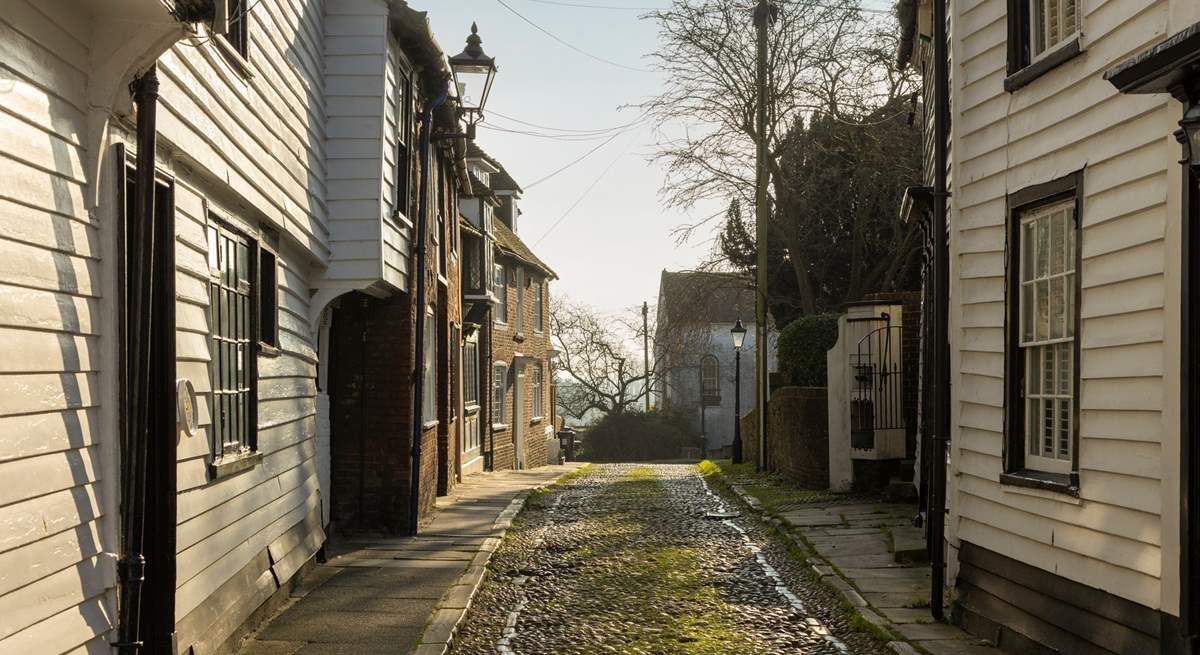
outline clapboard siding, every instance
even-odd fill
[[[7,346],[0,370],[0,514],[0,652],[61,652],[89,644],[95,653],[112,621],[105,604],[113,586],[111,559],[102,553],[116,551],[115,544],[105,542],[108,531],[101,496],[101,449],[112,446],[111,435],[101,424],[105,392],[100,390],[103,336],[100,319],[103,283],[100,228],[86,206],[85,92],[89,57],[87,31],[56,6],[12,0],[0,16],[0,130],[5,135],[0,145],[0,310],[0,342]]]
[[[259,451],[264,457],[252,470],[212,481],[207,470],[212,459],[209,368],[208,282],[207,265],[199,248],[204,230],[203,208],[206,204],[215,211],[253,225],[253,219],[203,193],[203,186],[182,181],[177,185],[177,279],[180,289],[192,289],[176,303],[188,309],[177,312],[177,367],[199,378],[195,384],[200,400],[200,431],[179,445],[178,483],[180,490],[177,518],[177,619],[195,630],[183,638],[211,640],[204,619],[187,617],[259,556],[261,551],[304,518],[305,510],[320,501],[313,462],[315,422],[314,346],[303,318],[308,313],[309,263],[311,255],[285,241],[279,249],[278,290],[281,353],[273,356],[259,355]],[[223,616],[221,626],[232,627],[244,616],[232,621]],[[248,614],[255,607],[237,608]],[[247,588],[246,594],[257,596],[257,592]]]
[[[389,93],[394,87],[394,72],[389,55],[390,41],[386,4],[374,0],[346,1],[326,5],[325,74],[327,96],[328,182],[332,250],[329,269],[325,272],[324,283],[331,286],[363,289],[377,285],[384,279],[398,288],[399,277],[388,274],[383,253],[391,193],[385,164],[390,108]],[[390,149],[394,151],[394,137]]]
[[[1160,604],[1161,543],[1162,416],[1164,385],[1165,255],[1167,172],[1178,153],[1168,141],[1170,118],[1164,98],[1120,96],[1101,76],[1106,67],[1166,34],[1166,1],[1083,0],[1083,54],[1012,94],[1003,91],[1006,62],[1006,0],[983,0],[956,15],[955,53],[963,59],[955,68],[954,96],[957,101],[952,214],[955,288],[952,333],[956,353],[954,483],[957,492],[952,537],[1155,609]],[[1081,344],[1080,499],[1001,486],[998,481],[1003,465],[1005,246],[1008,195],[1022,188],[1049,181],[1083,168]]]

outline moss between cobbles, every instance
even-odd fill
[[[701,473],[706,476],[721,474],[731,482],[740,486],[759,500],[767,511],[776,513],[799,506],[840,500],[844,497],[825,490],[808,490],[799,488],[780,476],[768,473],[755,472],[753,464],[732,464],[725,460],[717,462],[704,460],[698,466]]]
[[[727,618],[741,611],[722,599],[710,575],[706,574],[699,551],[689,546],[653,545],[638,549],[631,558],[623,533],[649,530],[642,513],[621,511],[594,518],[593,541],[573,551],[570,557],[582,565],[590,579],[588,587],[597,590],[621,590],[620,595],[637,606],[638,623],[628,626],[630,640],[622,644],[623,652],[674,653],[689,655],[722,655],[735,652],[756,652],[754,641]],[[652,468],[641,466],[628,471],[616,484],[616,493],[632,496],[659,497],[666,491]],[[605,566],[603,561],[620,558],[621,566]]]
[[[792,504],[790,499],[802,496],[811,498],[825,492],[811,492],[795,489],[790,493],[786,490],[776,491],[778,482],[772,482],[771,491],[765,494],[761,493],[761,486],[746,482],[748,464],[732,465],[725,462],[719,463],[705,460],[696,465],[702,475],[718,480],[723,484],[730,484],[727,468],[740,471],[743,477],[735,482],[747,493],[760,501],[766,514],[775,515],[782,508]],[[820,583],[839,596],[841,610],[850,624],[858,631],[884,643],[896,640],[897,636],[866,619],[853,604],[840,595],[840,590],[820,577]],[[812,558],[819,558],[827,563],[835,573],[857,591],[857,586],[835,565],[820,557],[806,536],[798,530],[788,532],[784,526],[773,526],[780,534],[787,534],[804,545],[808,552],[804,552],[793,544],[787,548],[788,556],[799,563],[806,564]],[[749,474],[761,478],[771,478],[776,477],[751,471]]]

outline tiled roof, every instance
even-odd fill
[[[514,190],[518,192],[522,191],[521,187],[511,176],[500,162],[481,148],[475,141],[468,141],[467,158],[476,158],[485,160],[499,171],[490,176],[490,188],[496,191],[501,191]]]
[[[494,221],[494,235],[497,246],[507,254],[518,259],[527,264],[539,269],[552,279],[558,279],[557,274],[547,265],[539,259],[519,237],[500,221]]]

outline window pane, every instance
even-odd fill
[[[1023,327],[1023,335],[1022,340],[1028,342],[1034,340],[1034,323],[1033,319],[1034,315],[1035,300],[1034,296],[1036,286],[1030,282],[1029,284],[1023,284],[1021,288],[1021,311]]]
[[[1026,414],[1027,432],[1026,437],[1028,444],[1028,450],[1031,455],[1039,455],[1039,429],[1038,431],[1040,413],[1039,408],[1039,400],[1032,399],[1026,402]]]
[[[1066,399],[1058,400],[1059,410],[1058,449],[1057,455],[1059,459],[1071,459],[1071,424],[1072,420],[1071,411],[1071,401]]]
[[[1036,320],[1036,330],[1035,339],[1040,340],[1047,339],[1049,334],[1049,281],[1043,280],[1036,283],[1037,287],[1037,300],[1035,322]]]
[[[207,231],[208,263],[209,268],[214,270],[219,269],[219,241],[216,227],[212,226],[208,226]]]
[[[1022,232],[1020,240],[1020,246],[1022,253],[1021,276],[1021,280],[1028,281],[1032,280],[1035,276],[1034,256],[1036,251],[1035,230],[1035,222],[1028,222],[1022,228]]]
[[[1035,222],[1037,235],[1036,250],[1036,276],[1040,278],[1046,276],[1048,271],[1049,238],[1050,234],[1049,223],[1045,218],[1040,218]]]
[[[1066,277],[1055,277],[1050,282],[1050,287],[1051,291],[1050,302],[1051,313],[1050,320],[1050,338],[1060,338],[1065,336],[1065,324],[1066,320],[1065,303],[1065,295],[1064,290]]]
[[[1063,272],[1063,264],[1065,248],[1063,234],[1060,226],[1063,213],[1059,212],[1041,220],[1047,222],[1050,233],[1050,274],[1056,274]]]
[[[1042,346],[1038,348],[1041,359],[1041,393],[1048,395],[1054,393],[1055,385],[1055,364],[1053,346]]]
[[[1071,342],[1057,344],[1058,354],[1058,393],[1062,395],[1073,395],[1073,386],[1074,370],[1072,362],[1073,355]]]
[[[1028,395],[1038,395],[1041,391],[1041,364],[1040,360],[1041,352],[1040,348],[1026,348],[1026,374],[1028,390]]]
[[[1043,413],[1042,432],[1041,432],[1043,444],[1042,452],[1043,456],[1054,457],[1054,446],[1055,424],[1054,402],[1051,400],[1042,400]]]

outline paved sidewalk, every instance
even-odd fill
[[[1000,651],[953,625],[933,622],[929,609],[930,573],[929,563],[899,563],[918,549],[913,540],[924,540],[912,526],[914,504],[860,503],[816,504],[785,509],[770,519],[802,550],[809,552],[809,561],[822,580],[838,589],[864,618],[878,627],[904,639],[890,642],[888,646],[899,655],[915,655],[921,651],[937,655],[1001,655]],[[731,483],[731,489],[755,510],[762,510],[761,503],[739,485]]]
[[[418,537],[337,541],[329,562],[314,569],[297,588],[293,602],[243,645],[242,655],[306,655],[383,653],[443,655],[486,572],[486,565],[530,491],[583,466],[575,462],[523,471],[507,471],[469,476],[448,496],[437,499],[437,514]]]

